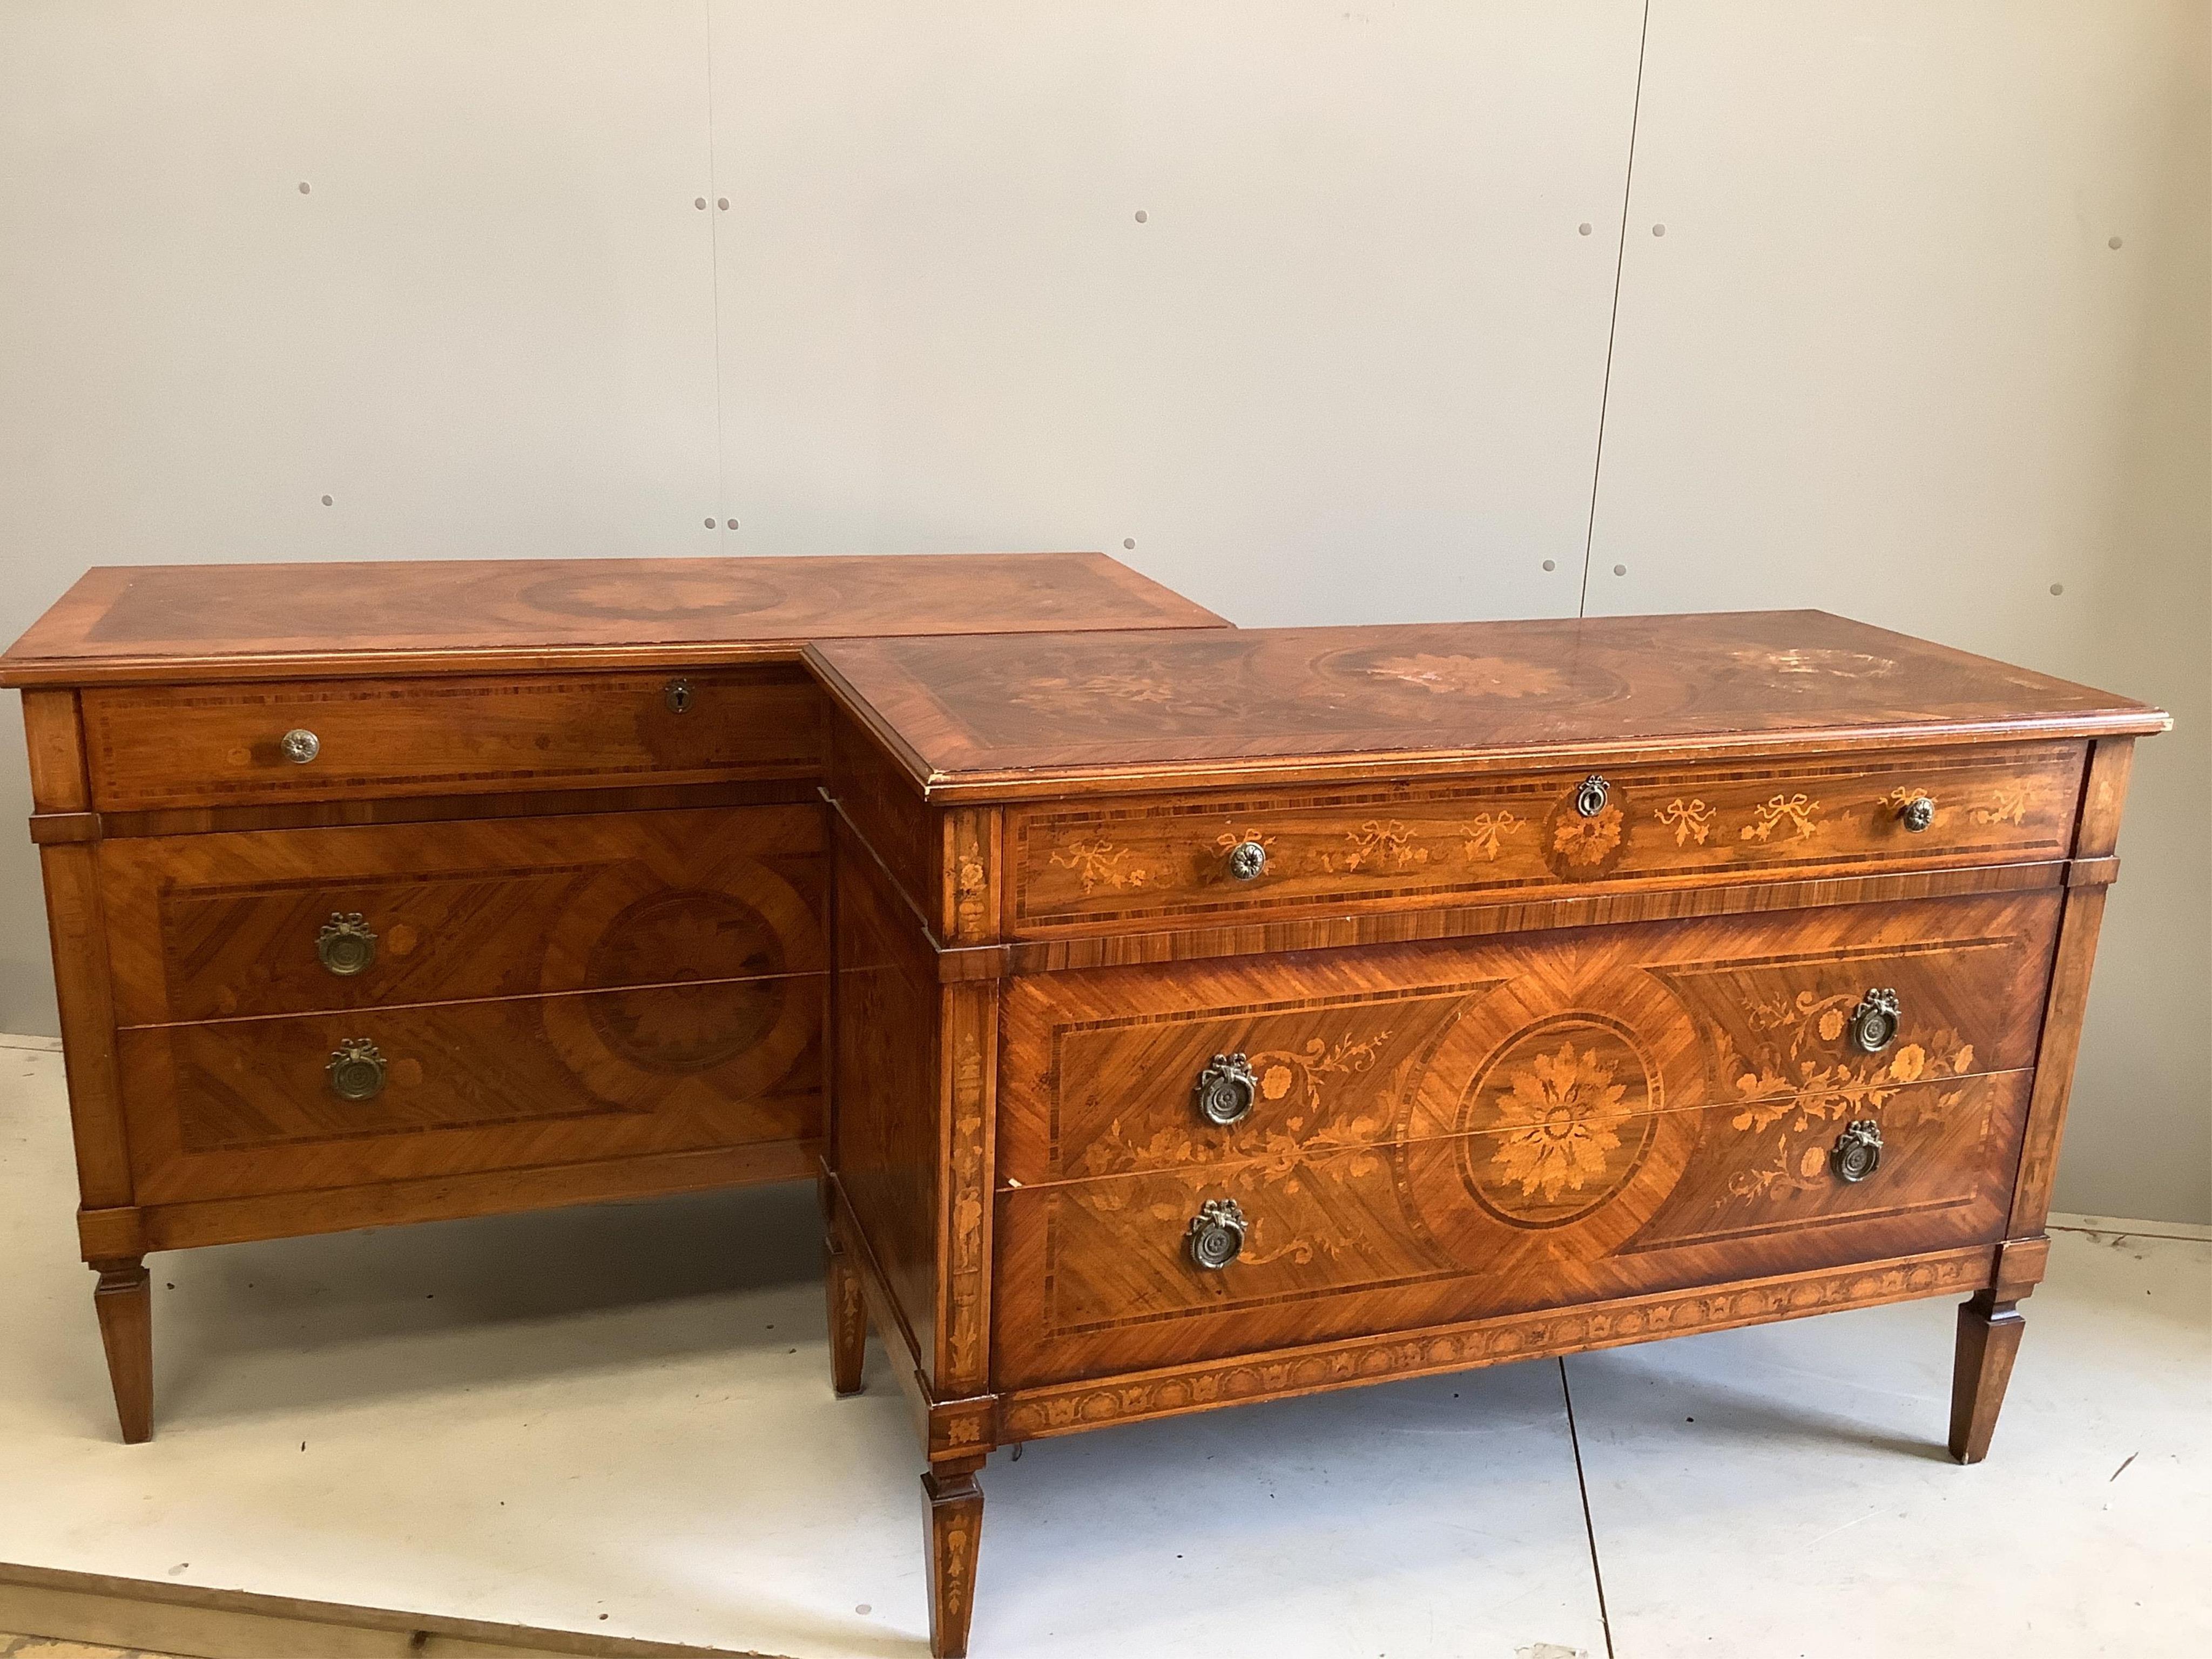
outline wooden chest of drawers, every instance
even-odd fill
[[[2051,1180],[2133,739],[2166,724],[2144,706],[1815,613],[1431,627],[835,643],[809,653],[831,696],[829,788],[836,804],[830,1123],[823,1179],[836,1385],[856,1388],[867,1322],[886,1340],[923,1428],[935,1651],[965,1650],[988,1452],[1034,1437],[1323,1389],[1948,1291],[1962,1307],[1950,1448],[1965,1462],[1984,1454],[2021,1328],[2016,1305],[2041,1275]]]
[[[829,879],[822,696],[799,653],[817,635],[1219,626],[1219,620],[1097,554],[889,558],[522,562],[95,569],[0,660],[0,684],[22,686],[82,1187],[80,1226],[125,1439],[149,1433],[152,1380],[147,1251],[811,1175],[822,1133]]]

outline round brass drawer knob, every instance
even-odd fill
[[[368,1101],[380,1093],[386,1081],[386,1064],[377,1046],[365,1038],[345,1039],[333,1053],[325,1068],[331,1088],[338,1097],[350,1101]]]
[[[1838,1139],[1831,1155],[1831,1166],[1837,1177],[1849,1184],[1863,1181],[1878,1169],[1883,1147],[1878,1122],[1871,1119],[1852,1121]]]
[[[1245,1242],[1247,1225],[1240,1207],[1233,1199],[1208,1200],[1191,1222],[1187,1237],[1187,1247],[1191,1261],[1202,1270],[1213,1271],[1222,1270],[1238,1257]]]
[[[1265,847],[1256,841],[1244,840],[1230,848],[1227,856],[1228,869],[1233,878],[1241,881],[1250,881],[1258,878],[1267,866],[1267,854]]]
[[[1888,988],[1870,988],[1850,1016],[1848,1030],[1852,1044],[1863,1053],[1877,1054],[1887,1048],[1897,1037],[1901,1018],[1900,1003],[1897,992]]]
[[[342,977],[356,975],[368,969],[374,962],[378,935],[366,926],[362,913],[334,913],[316,935],[315,948],[321,964],[332,975]]]
[[[295,728],[284,733],[280,741],[280,750],[287,760],[296,764],[307,764],[318,757],[320,747],[319,738],[313,731],[304,728]]]
[[[1258,1088],[1256,1076],[1243,1054],[1216,1054],[1200,1074],[1194,1089],[1198,1110],[1209,1122],[1226,1127],[1246,1118],[1256,1100]]]
[[[1917,795],[1906,801],[1898,812],[1899,819],[1907,832],[1917,833],[1926,830],[1933,823],[1936,809],[1935,801],[1927,795]]]
[[[1608,801],[1610,792],[1610,782],[1601,775],[1593,774],[1585,779],[1577,791],[1574,804],[1577,813],[1586,818],[1595,818],[1603,811]]]

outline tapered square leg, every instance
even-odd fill
[[[833,1386],[836,1396],[844,1397],[861,1393],[867,1327],[865,1300],[860,1273],[849,1253],[842,1249],[834,1225],[829,1232],[825,1268],[825,1282]]]
[[[963,1466],[939,1465],[921,1477],[925,1499],[925,1528],[929,1571],[931,1650],[933,1659],[962,1659],[967,1651],[984,1497],[974,1477],[979,1461]]]
[[[1983,1461],[1987,1453],[2024,1329],[2024,1318],[2013,1301],[1996,1302],[1990,1291],[1981,1291],[1959,1308],[1949,1449],[1956,1460],[1967,1465]]]
[[[88,1264],[99,1273],[94,1299],[122,1436],[126,1443],[143,1443],[150,1437],[153,1378],[149,1275],[140,1257],[95,1261]]]

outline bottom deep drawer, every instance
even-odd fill
[[[1287,1149],[1276,1158],[1012,1189],[999,1196],[995,1290],[996,1386],[1004,1389],[1668,1289],[1994,1241],[2002,1231],[2032,1073],[2011,1072],[1896,1086],[1871,1097],[1808,1097],[1749,1109],[1738,1104],[1330,1150]],[[1190,1232],[1210,1203],[1217,1226],[1243,1230],[1234,1259],[1217,1269],[1194,1261]],[[1852,1181],[1868,1151],[1868,1123],[1881,1144],[1874,1168]]]
[[[137,1198],[142,1205],[308,1189],[818,1136],[823,976],[797,975],[128,1030],[117,1035]]]

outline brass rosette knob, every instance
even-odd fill
[[[279,741],[279,748],[285,759],[293,763],[304,765],[314,760],[319,754],[320,744],[319,736],[312,730],[305,728],[294,728],[285,732]]]
[[[1267,863],[1266,848],[1259,842],[1247,839],[1237,842],[1229,849],[1226,859],[1228,871],[1234,879],[1248,882],[1255,879],[1264,872]]]
[[[1937,806],[1932,798],[1920,793],[1905,801],[1899,810],[1899,819],[1908,832],[1918,833],[1925,830],[1932,824]]]

